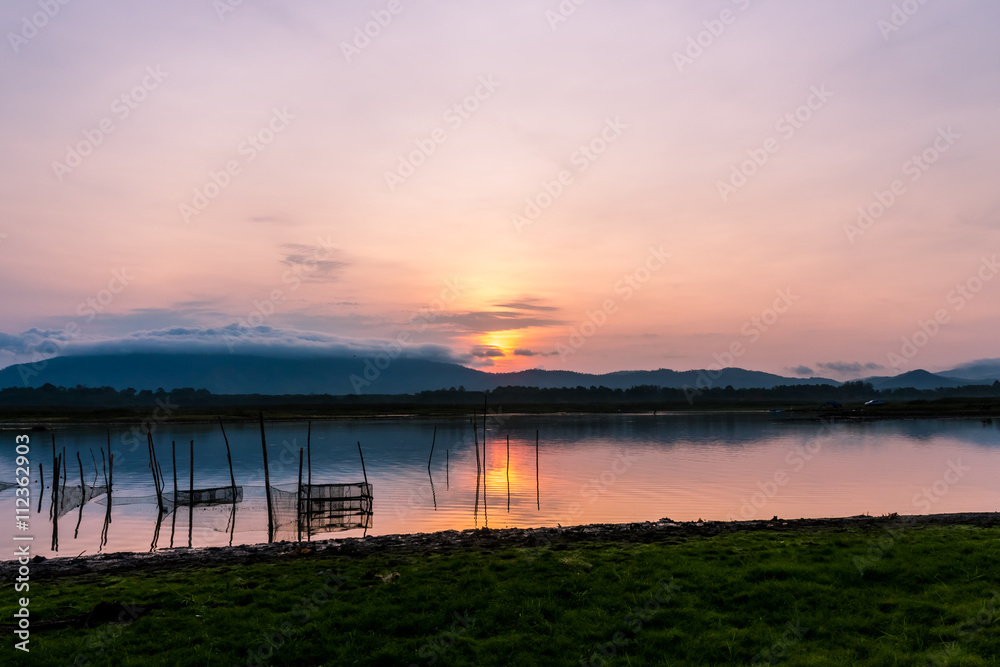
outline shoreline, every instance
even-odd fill
[[[509,548],[542,549],[587,542],[654,543],[740,532],[769,532],[850,531],[900,530],[913,527],[969,525],[980,527],[1000,527],[1000,512],[966,512],[948,514],[867,516],[731,521],[675,522],[665,519],[654,522],[614,524],[589,524],[565,527],[448,530],[438,532],[323,539],[310,542],[281,542],[227,547],[177,548],[146,552],[120,552],[79,557],[66,556],[52,557],[34,556],[30,562],[32,580],[67,576],[121,572],[139,569],[146,571],[177,568],[237,565],[289,558],[336,556],[363,557],[375,555],[414,553],[444,553],[471,549],[492,550]],[[19,568],[17,560],[2,560],[0,564],[0,577],[12,579]]]

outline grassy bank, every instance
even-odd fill
[[[875,530],[820,529],[735,533],[643,543],[588,541],[521,547],[397,551],[361,556],[295,552],[255,564],[185,567],[32,579],[30,595],[33,626],[30,657],[13,650],[10,634],[5,649],[17,665],[149,665],[269,664],[280,665],[574,665],[583,664],[994,665],[1000,652],[1000,527],[910,526],[888,524]],[[3,619],[12,619],[12,594],[3,599]],[[60,619],[91,627],[58,627]]]

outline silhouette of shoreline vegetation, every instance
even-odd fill
[[[490,407],[508,413],[544,413],[581,412],[591,413],[759,410],[769,410],[782,418],[940,416],[1000,416],[1000,383],[928,390],[905,388],[877,390],[871,383],[856,381],[837,385],[783,385],[768,389],[735,389],[730,386],[689,390],[644,385],[620,390],[597,386],[556,388],[502,387],[486,392]],[[459,415],[482,409],[484,392],[466,391],[462,387],[400,395],[343,395],[311,394],[307,395],[213,394],[204,389],[145,390],[83,387],[66,388],[49,384],[36,388],[12,387],[0,390],[0,419],[22,421],[31,419],[85,421],[149,419],[151,411],[157,411],[157,421],[184,421],[220,415],[253,418],[257,410],[267,409],[273,418],[325,418],[408,414],[417,415]],[[885,403],[881,405],[864,405],[870,401]]]

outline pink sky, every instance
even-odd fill
[[[233,323],[277,329],[291,341],[320,334],[369,346],[407,334],[411,345],[445,345],[455,358],[496,371],[535,367],[597,372],[646,368],[700,369],[719,363],[786,374],[814,374],[841,379],[924,368],[939,371],[974,359],[998,357],[1000,217],[1000,114],[1000,7],[984,2],[644,2],[295,2],[180,1],[167,4],[67,3],[4,3],[0,16],[6,44],[0,51],[0,270],[5,306],[0,313],[0,366],[39,357],[48,338],[73,346],[123,338],[135,342],[164,329],[185,328],[194,340]],[[859,224],[859,207],[875,214]]]

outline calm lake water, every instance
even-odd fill
[[[485,501],[480,487],[478,509],[476,448],[469,419],[377,419],[313,422],[311,436],[313,484],[359,482],[364,479],[357,443],[361,443],[367,476],[374,494],[371,528],[319,534],[313,539],[473,528],[532,527],[604,522],[794,518],[1000,510],[1000,423],[952,419],[830,423],[776,420],[760,414],[687,414],[507,416],[489,419],[486,436]],[[108,508],[102,495],[58,518],[58,555],[147,550],[189,545],[198,547],[267,542],[266,501],[259,426],[255,423],[227,423],[235,477],[245,496],[239,504],[195,508],[190,526],[187,506],[165,516],[156,534],[157,509],[145,438],[119,426],[110,432],[115,458],[111,521],[103,548],[100,536]],[[28,532],[17,530],[13,521],[15,489],[0,490],[7,544],[14,535],[33,536],[32,553],[50,555],[53,524],[49,517],[52,475],[52,433],[59,451],[66,447],[69,486],[80,486],[79,452],[86,484],[103,483],[100,447],[108,448],[106,428],[78,426],[31,434],[31,509]],[[181,490],[189,484],[189,441],[194,440],[194,488],[229,486],[230,474],[219,424],[164,425],[154,429],[153,438],[168,492],[172,490],[171,440],[176,442],[177,474]],[[306,422],[282,422],[266,424],[271,485],[293,492],[297,486],[300,448],[306,447]],[[24,431],[4,428],[0,481],[14,481],[14,436]],[[40,513],[38,463],[44,465],[45,485]],[[295,539],[295,531],[283,530],[275,539]],[[428,457],[436,427],[434,455],[428,472]],[[536,430],[540,435],[536,487]]]

